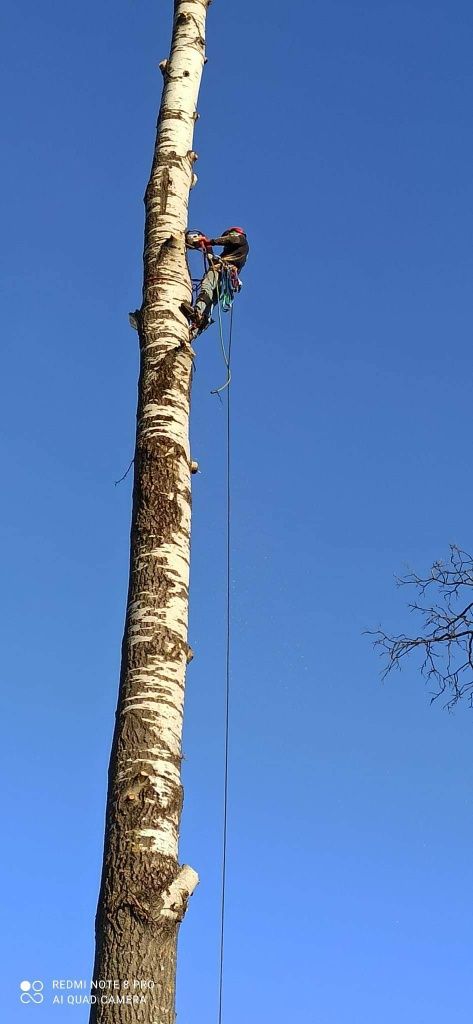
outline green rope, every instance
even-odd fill
[[[233,323],[233,304],[230,309],[230,328],[229,333],[228,356],[225,347],[222,318],[221,300],[219,294],[218,303],[218,316],[220,343],[223,356],[227,372],[227,379],[224,384],[217,388],[212,390],[210,394],[216,394],[220,396],[221,393],[229,387],[231,380],[231,368],[230,364],[231,354],[232,335]]]

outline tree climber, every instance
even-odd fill
[[[211,309],[219,300],[219,293],[224,272],[229,272],[231,288],[233,292],[240,290],[241,286],[238,275],[246,262],[249,250],[246,234],[242,227],[232,227],[223,232],[221,236],[209,239],[204,234],[188,232],[186,236],[186,244],[188,248],[195,248],[204,250],[208,266],[201,283],[194,307],[191,303],[183,302],[180,307],[193,327],[199,332],[208,325]],[[223,251],[217,256],[213,254],[212,245],[223,246]]]

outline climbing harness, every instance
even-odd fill
[[[212,390],[211,393],[220,396],[222,392],[228,388],[231,380],[230,358],[233,323],[233,302],[235,294],[241,290],[237,267],[209,254],[207,245],[199,232],[189,232],[187,237],[196,238],[196,243],[193,247],[201,250],[203,258],[203,273],[202,278],[191,277],[192,289],[192,305],[195,305],[203,279],[210,267],[215,266],[218,276],[217,302],[211,306],[209,316],[203,325],[199,327],[197,334],[201,333],[215,322],[212,315],[216,305],[218,312],[218,318],[220,342],[223,357],[227,372],[227,377],[224,384]],[[222,313],[230,312],[230,324],[228,346],[228,351],[225,342],[222,317]]]
[[[239,291],[241,287],[238,277],[236,267],[231,264],[228,264],[222,261],[219,276],[219,297],[223,312],[228,312],[232,307],[235,293]]]

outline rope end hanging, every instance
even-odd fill
[[[227,371],[227,378],[223,385],[210,391],[212,395],[216,395],[220,398],[222,392],[228,388],[231,382],[232,377],[230,364],[231,356],[232,335],[233,323],[233,303],[230,307],[230,323],[228,349],[228,355],[225,346],[223,332],[223,326],[221,312],[222,312],[220,295],[219,294],[218,303],[218,310],[219,330],[221,347],[224,360]]]
[[[210,393],[212,395],[217,395],[220,397],[221,393],[228,388],[231,382],[231,372],[232,371],[228,370],[228,375],[227,379],[224,384],[217,388],[211,390]]]

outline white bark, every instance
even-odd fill
[[[165,628],[172,648],[175,637],[178,650],[160,652],[147,659],[147,665],[130,671],[123,713],[140,712],[154,738],[144,762],[140,756],[140,770],[145,771],[158,797],[163,814],[153,828],[140,829],[127,840],[133,845],[145,838],[155,851],[173,858],[177,857],[179,816],[175,807],[174,794],[180,783],[180,769],[175,760],[180,760],[185,676],[187,656],[190,519],[190,472],[188,387],[191,353],[184,347],[176,356],[172,387],[163,391],[160,403],[149,401],[143,407],[138,427],[141,441],[168,442],[169,457],[177,460],[174,491],[162,496],[179,507],[178,521],[167,542],[141,553],[137,568],[148,579],[147,561],[154,561],[159,568],[163,583],[158,597],[147,589],[134,591],[129,610],[129,645],[144,643],[154,637],[159,626]],[[158,125],[154,171],[151,176],[147,206],[148,227],[144,257],[146,271],[144,292],[146,319],[143,329],[143,355],[148,361],[148,373],[153,374],[164,357],[178,345],[186,345],[189,335],[188,322],[179,310],[181,301],[190,298],[184,239],[187,222],[188,198],[196,155],[192,149],[197,99],[203,67],[206,3],[194,0],[182,0],[176,4],[174,44],[164,71],[165,82]],[[153,271],[164,247],[166,251],[166,276],[156,290]],[[124,765],[120,773],[120,782],[133,775],[137,762]],[[165,603],[159,600],[165,590]]]
[[[175,921],[180,921],[186,909],[188,900],[197,885],[199,880],[196,871],[188,865],[184,865],[176,879],[171,884],[164,894],[161,915]]]
[[[204,61],[206,11],[209,0],[175,0],[172,54],[161,66],[164,83],[152,169],[145,196],[146,212],[143,303],[132,319],[139,332],[141,362],[139,383],[129,589],[116,724],[111,758],[104,861],[97,921],[96,977],[153,977],[159,970],[160,984],[148,1006],[145,1024],[174,1024],[174,987],[177,929],[199,878],[193,868],[178,865],[178,842],[182,795],[180,767],[186,665],[192,654],[188,645],[188,607],[190,528],[190,495],[189,406],[192,363],[188,324],[179,306],[191,293],[185,253],[188,199],[194,173],[193,134],[198,93]],[[128,1024],[128,1018],[94,1008],[90,1022]]]

